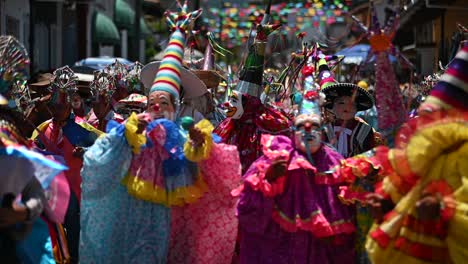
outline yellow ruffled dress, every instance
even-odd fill
[[[468,259],[468,217],[466,213],[468,208],[468,113],[451,110],[442,110],[414,119],[402,128],[397,138],[397,147],[388,151],[387,160],[380,160],[380,165],[372,164],[380,168],[384,178],[380,193],[388,196],[396,205],[392,211],[385,215],[383,222],[379,224],[374,224],[368,236],[366,247],[370,258],[373,263],[403,263],[407,264],[452,263],[465,263]],[[441,204],[440,218],[433,220],[425,220],[419,219],[416,210],[416,202],[429,193],[439,198]]]

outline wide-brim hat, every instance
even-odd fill
[[[135,93],[133,93],[118,102],[116,108],[118,108],[128,106],[134,106],[144,108],[147,106],[147,97],[143,95]]]
[[[199,78],[192,72],[186,68],[182,67],[180,70],[181,76],[181,86],[183,86],[183,99],[190,99],[198,97],[203,95],[208,92],[207,87],[203,81]],[[158,71],[161,62],[156,60],[155,62],[151,62],[144,66],[141,71],[140,78],[144,86],[144,90],[146,95],[148,95],[154,81],[154,77],[155,77]]]
[[[374,104],[374,100],[372,96],[369,92],[362,88],[354,84],[350,83],[336,83],[326,87],[321,90],[326,96],[326,100],[325,107],[332,108],[334,102],[338,97],[345,96],[352,96],[355,90],[356,92],[357,90],[355,100],[357,111],[363,111],[371,108]]]
[[[49,86],[51,82],[51,78],[53,78],[53,75],[52,74],[48,74],[51,76],[50,79],[44,79],[37,82],[33,83],[29,85],[32,89],[38,88],[47,87]]]
[[[214,70],[192,70],[192,71],[199,79],[203,81],[208,88],[215,88],[219,86],[219,84],[224,78],[220,73]]]

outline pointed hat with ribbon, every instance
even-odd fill
[[[210,33],[208,33],[208,42],[205,51],[202,70],[191,70],[195,75],[203,81],[208,88],[217,88],[219,84],[224,78],[216,69],[214,51],[213,45],[217,45],[212,38]],[[221,51],[216,51],[219,53]]]
[[[318,65],[319,74],[318,75],[318,83],[320,87],[320,89],[323,89],[331,85],[336,84],[333,73],[330,70],[328,64],[326,60],[322,58],[322,59],[319,60]]]
[[[304,90],[299,108],[299,112],[295,119],[294,124],[297,126],[307,121],[314,123],[321,124],[321,106],[325,100],[325,96],[320,90],[316,84],[314,78],[312,74],[308,74],[307,70],[302,72],[306,75],[304,79]]]
[[[180,96],[181,80],[181,72],[184,54],[184,49],[187,31],[192,21],[198,18],[201,13],[201,10],[190,12],[187,11],[187,1],[182,5],[178,2],[180,10],[179,12],[166,12],[166,20],[169,27],[173,32],[170,37],[169,43],[165,50],[164,55],[157,72],[149,93],[157,91],[165,91],[172,95],[177,102]]]
[[[263,92],[263,88],[264,56],[268,35],[269,35],[281,26],[278,24],[268,24],[271,2],[270,0],[267,6],[263,20],[257,27],[257,34],[254,42],[249,48],[249,52],[240,74],[239,81],[236,88],[240,93],[252,95],[259,98]]]

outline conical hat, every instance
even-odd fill
[[[204,82],[206,86],[210,88],[214,88],[218,87],[219,84],[224,78],[220,73],[214,70],[192,70],[192,71],[198,78]]]
[[[468,109],[468,46],[461,49],[453,60],[449,65],[447,69],[438,82],[433,88],[429,96],[426,101],[447,108],[456,107],[464,110]]]
[[[188,69],[181,67],[181,84],[184,89],[183,94],[185,99],[189,99],[204,95],[208,91],[206,86],[204,82]],[[144,86],[145,90],[145,94],[149,94],[152,84],[153,86],[154,77],[158,71],[161,62],[156,60],[155,62],[151,62],[144,66],[141,72],[140,79]]]

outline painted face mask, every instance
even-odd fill
[[[149,95],[148,106],[147,110],[151,115],[153,119],[165,118],[171,120],[175,120],[175,108],[172,102],[171,96],[168,92],[162,91],[155,91]]]
[[[240,119],[244,113],[244,111],[242,103],[242,95],[236,91],[233,91],[232,95],[229,97],[229,101],[226,113],[226,116],[231,118],[234,119]]]
[[[320,123],[311,120],[307,120],[302,123],[296,123],[295,142],[296,146],[301,152],[309,154],[315,153],[319,149],[321,142],[321,132]]]

